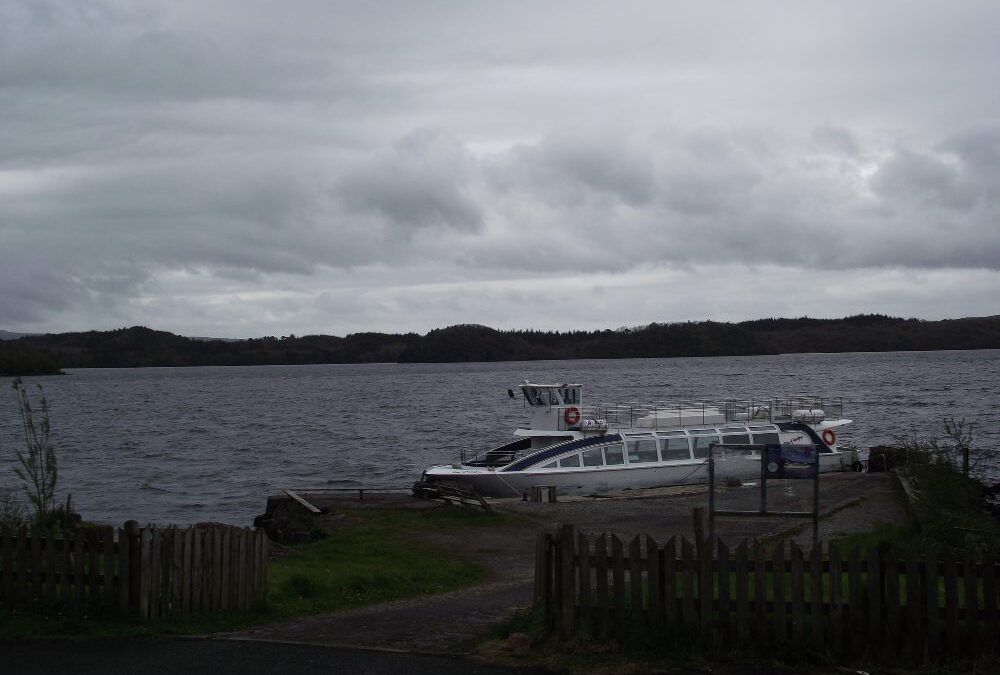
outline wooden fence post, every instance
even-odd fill
[[[17,599],[22,600],[30,597],[30,593],[28,569],[29,569],[28,562],[29,553],[28,532],[27,528],[22,526],[18,534],[16,547],[17,569]]]
[[[57,591],[58,589],[56,575],[56,558],[55,553],[56,541],[55,531],[51,531],[46,534],[44,542],[45,560],[45,577],[44,592],[47,599],[52,602],[58,602]]]
[[[39,528],[33,528],[31,533],[30,542],[30,570],[31,578],[30,597],[37,600],[41,595],[42,578],[41,569],[41,542],[42,536]]]
[[[921,593],[919,561],[915,553],[909,552],[905,563],[906,571],[905,590],[906,600],[905,631],[909,657],[909,661],[915,664],[923,661],[924,651],[924,637],[926,630],[925,622],[921,620]]]
[[[590,552],[589,540],[581,531],[577,536],[576,549],[577,547],[579,594],[578,592],[579,612],[579,623],[581,631],[589,637],[593,627],[592,606]]]
[[[928,655],[931,660],[939,657],[941,653],[941,637],[940,621],[941,615],[939,602],[938,573],[939,566],[934,552],[924,556],[924,589],[926,601],[926,618]]]
[[[679,618],[678,605],[676,593],[677,575],[677,548],[676,537],[672,536],[666,543],[663,548],[664,563],[663,568],[663,578],[665,621],[664,629],[666,634],[673,636],[680,632],[681,622]]]
[[[14,584],[13,555],[13,532],[9,536],[0,531],[0,552],[2,568],[0,572],[0,599],[9,603],[12,599],[12,591]]]
[[[103,559],[103,606],[110,608],[115,605],[116,595],[117,590],[116,583],[115,555],[114,550],[115,544],[114,537],[115,529],[109,526],[102,529],[103,535],[102,547]]]
[[[648,588],[647,595],[647,625],[652,636],[659,637],[662,631],[663,606],[662,601],[662,570],[661,566],[662,552],[657,543],[652,537],[647,535],[646,540],[647,584]]]
[[[718,603],[716,640],[722,640],[718,644],[730,644],[732,633],[730,619],[730,550],[720,538],[717,542],[717,562],[718,568],[716,585],[718,596]],[[711,543],[705,549],[709,550]]]
[[[801,548],[793,541],[790,546],[791,554],[791,617],[792,637],[795,644],[802,644],[804,631],[804,554]]]
[[[773,627],[773,621],[769,622],[769,616],[767,610],[767,588],[766,559],[764,550],[759,541],[755,541],[754,546],[754,609],[756,638],[759,644],[766,644],[776,639],[774,630],[768,630],[769,624]]]
[[[809,564],[811,586],[810,591],[810,615],[812,631],[812,644],[815,649],[820,650],[824,647],[824,610],[823,559],[821,542],[817,540],[812,547]]]
[[[212,590],[211,601],[209,609],[213,611],[221,609],[223,592],[223,568],[222,541],[225,528],[217,526],[211,529],[212,553]]]
[[[901,601],[899,579],[899,567],[895,550],[891,545],[886,545],[882,553],[882,559],[884,583],[884,593],[883,604],[885,611],[885,630],[884,634],[885,642],[884,656],[889,658],[898,653],[901,647],[900,616],[900,605]]]
[[[88,560],[89,600],[90,606],[96,608],[100,606],[101,602],[101,586],[100,567],[101,555],[99,534],[97,530],[88,530],[87,539]]]
[[[575,631],[574,616],[576,600],[575,567],[573,563],[574,549],[574,530],[572,525],[564,524],[560,529],[558,535],[558,542],[561,586],[556,590],[560,595],[560,634],[565,638],[569,637]]]
[[[194,530],[193,526],[183,529],[183,538],[182,543],[183,547],[181,577],[181,609],[182,615],[189,615],[192,611],[192,586],[193,568]]]
[[[785,573],[784,542],[779,542],[773,553],[773,570],[772,574],[773,584],[773,601],[774,633],[777,643],[785,643],[787,639],[787,626],[785,596]]]
[[[150,528],[142,528],[139,533],[139,559],[140,563],[138,601],[138,615],[141,620],[146,620],[150,618],[150,605],[152,569],[152,532]]]
[[[130,573],[131,569],[130,558],[130,537],[127,530],[127,522],[123,527],[118,529],[118,609],[121,614],[128,615],[130,604],[130,596],[131,578]]]
[[[627,634],[626,623],[625,598],[625,574],[624,547],[622,541],[615,535],[611,536],[614,591],[615,623],[616,637],[623,642]]]
[[[630,613],[630,623],[634,632],[641,634],[645,627],[643,607],[643,592],[641,546],[639,535],[635,535],[629,544],[629,579],[631,612]]]
[[[608,628],[609,622],[609,597],[607,535],[603,532],[595,541],[596,590],[597,598],[597,620],[596,624],[598,637],[602,640],[607,639],[609,632]]]
[[[963,595],[965,616],[964,627],[964,633],[965,653],[978,653],[979,647],[979,628],[978,584],[972,552],[967,549],[963,558]]]
[[[882,605],[882,590],[884,586],[884,580],[881,562],[881,553],[879,547],[871,546],[867,549],[867,587],[868,609],[868,653],[874,656],[881,651],[883,620],[881,609]]]
[[[988,553],[983,556],[983,574],[984,620],[984,643],[987,647],[988,653],[996,656],[1000,643],[1000,608],[1000,600],[997,593],[997,558],[993,555]]]
[[[855,546],[849,555],[848,568],[848,578],[850,597],[848,625],[850,629],[850,643],[851,653],[855,655],[861,654],[863,650],[867,633],[866,625],[868,614],[864,610],[864,593],[862,583],[860,548]]]
[[[150,535],[151,540],[150,563],[149,604],[149,613],[151,618],[155,619],[161,616],[161,605],[162,573],[165,566],[161,564],[162,547],[161,542],[162,530],[154,526],[151,530]]]
[[[221,582],[220,609],[225,610],[229,609],[231,605],[231,584],[233,578],[231,572],[232,550],[232,528],[227,527],[222,531],[221,546],[221,563],[222,567]]]
[[[63,536],[61,555],[59,560],[60,572],[60,598],[62,603],[69,607],[73,606],[75,602],[75,589],[72,582],[73,570],[73,562],[72,545],[76,542],[69,538],[68,532]]]
[[[736,569],[736,608],[735,631],[737,643],[743,645],[748,645],[750,640],[749,583],[748,554],[748,541],[744,538],[737,548],[735,561]]]
[[[828,550],[829,562],[830,618],[829,622],[831,639],[833,647],[832,651],[836,654],[844,653],[845,649],[844,630],[844,605],[842,567],[840,550],[830,544]]]
[[[953,551],[946,549],[944,561],[945,578],[944,580],[945,602],[946,631],[948,652],[950,656],[956,657],[961,655],[961,635],[958,614],[958,597],[956,560]]]
[[[130,520],[125,523],[125,534],[129,541],[129,587],[128,591],[129,603],[128,611],[133,614],[139,614],[140,579],[141,568],[140,531],[138,521]]]
[[[695,634],[698,627],[694,598],[695,592],[695,579],[696,573],[693,546],[687,539],[682,537],[681,544],[682,582],[681,586],[684,633],[689,634]]]

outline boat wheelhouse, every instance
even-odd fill
[[[466,484],[485,496],[514,497],[533,486],[548,485],[563,493],[598,493],[616,490],[708,482],[708,452],[713,445],[744,446],[746,450],[727,453],[734,475],[759,476],[760,446],[778,444],[813,446],[818,450],[820,471],[847,470],[854,462],[853,451],[842,449],[837,442],[837,429],[852,422],[842,418],[842,399],[811,396],[794,396],[774,399],[607,404],[585,405],[582,384],[546,384],[525,382],[519,386],[529,414],[529,425],[514,432],[515,440],[483,453],[463,453],[458,463],[430,467],[424,472],[423,481]]]

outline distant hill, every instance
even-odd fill
[[[188,338],[139,326],[111,331],[34,335],[0,341],[0,375],[58,372],[60,368],[399,362],[446,362],[600,358],[629,358],[745,355],[789,353],[965,349],[1000,348],[1000,316],[936,321],[897,318],[881,315],[859,315],[839,319],[775,318],[733,323],[707,321],[661,324],[614,330],[555,332],[551,331],[501,331],[481,325],[464,324],[433,330],[423,336],[415,334],[356,333],[342,337],[324,335],[273,337],[243,340]]]
[[[3,330],[0,330],[0,340],[10,340],[17,339],[34,334],[10,332]]]

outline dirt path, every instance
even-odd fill
[[[535,536],[539,530],[570,522],[586,533],[612,532],[624,538],[647,533],[663,543],[673,536],[691,538],[693,530],[692,508],[707,507],[707,491],[698,487],[655,491],[637,491],[611,499],[579,498],[552,504],[497,500],[496,508],[527,517],[522,525],[482,528],[458,528],[434,533],[429,538],[457,554],[484,563],[491,572],[486,585],[440,595],[413,599],[267,625],[225,635],[232,638],[275,640],[327,645],[377,648],[432,653],[461,653],[492,626],[512,616],[517,609],[530,606]],[[875,524],[901,522],[906,516],[896,497],[888,474],[830,474],[822,478],[820,536],[824,539],[872,529]],[[776,519],[731,519],[719,519],[716,534],[732,546],[744,538],[786,536],[805,546],[811,543],[811,528],[795,521]]]

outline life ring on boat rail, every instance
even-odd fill
[[[836,442],[836,436],[833,430],[828,428],[822,432],[822,438],[823,442],[830,446],[834,445]]]
[[[564,420],[568,426],[573,426],[579,423],[581,416],[579,408],[575,407],[567,407],[564,412]]]

